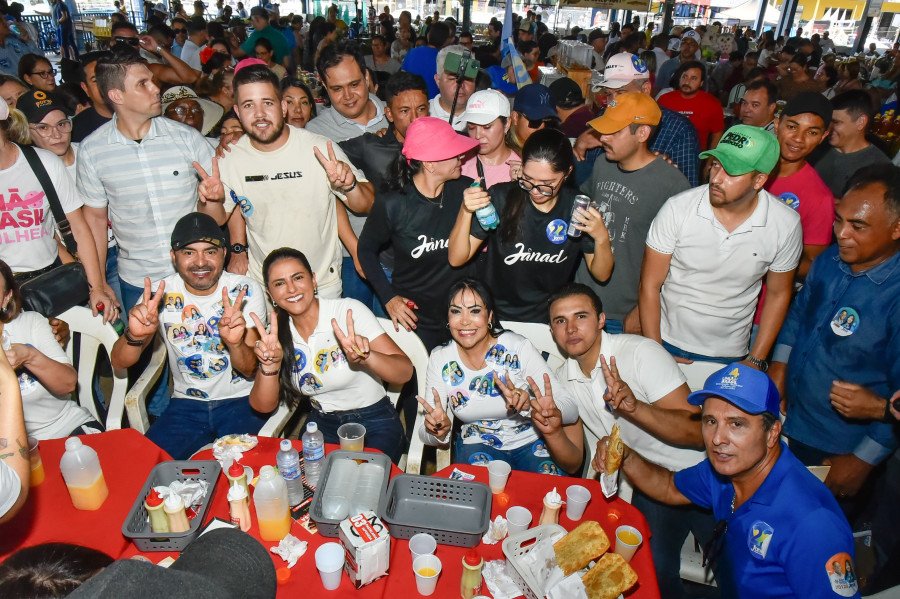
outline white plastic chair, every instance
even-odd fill
[[[102,318],[93,316],[89,309],[76,305],[56,317],[68,324],[71,331],[79,334],[77,370],[78,387],[77,392],[80,405],[89,411],[98,422],[102,422],[93,395],[93,379],[98,356],[101,345],[111,355],[112,348],[119,336],[112,325],[103,323]],[[111,396],[106,405],[107,413],[105,426],[108,430],[121,429],[127,386],[127,372],[123,369],[113,369],[113,387]],[[74,365],[74,336],[67,345],[66,353]]]
[[[153,337],[151,358],[143,371],[125,396],[125,407],[131,427],[143,433],[149,429],[149,421],[146,409],[146,402],[155,382],[160,378],[166,359],[166,346],[158,334]]]
[[[503,328],[519,334],[528,339],[544,356],[550,369],[554,371],[562,365],[565,361],[557,345],[552,336],[550,329],[549,324],[537,323],[531,323],[511,321],[500,321]]]
[[[716,371],[724,367],[724,365],[720,363],[704,361],[695,361],[690,364],[677,363],[679,367],[686,378],[690,391],[696,391],[702,389],[707,378]]]

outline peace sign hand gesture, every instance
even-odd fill
[[[529,405],[529,396],[526,390],[517,388],[513,385],[505,382],[498,376],[496,372],[493,372],[494,383],[500,391],[507,403],[508,410],[518,412],[526,409]],[[506,381],[511,381],[507,369],[505,377]]]
[[[270,329],[267,331],[263,323],[255,313],[251,312],[250,316],[256,326],[260,339],[255,342],[254,352],[260,364],[261,370],[264,366],[268,365],[270,370],[274,367],[279,367],[283,357],[283,349],[278,338],[278,325],[276,315],[273,310],[270,314]]]
[[[526,377],[535,399],[531,401],[531,417],[533,425],[544,436],[555,434],[562,430],[562,415],[553,398],[552,388],[549,374],[545,373],[543,377],[544,387],[543,394],[532,377]]]
[[[354,364],[358,364],[363,362],[368,359],[370,352],[369,341],[366,337],[356,334],[352,314],[352,310],[348,309],[346,317],[347,333],[343,332],[334,318],[331,321],[334,334],[343,352],[349,363]]]
[[[243,288],[232,303],[229,297],[227,287],[222,287],[222,298],[223,314],[218,323],[219,336],[224,343],[229,346],[234,346],[239,344],[243,341],[246,330],[246,322],[241,309],[246,292]]]
[[[622,412],[632,414],[636,409],[636,405],[637,399],[627,383],[621,379],[616,363],[615,357],[611,357],[608,364],[605,357],[600,355],[601,367],[607,385],[607,389],[604,395],[604,399],[614,411]]]
[[[225,196],[225,189],[220,177],[217,157],[213,157],[212,162],[212,175],[208,174],[198,162],[192,162],[193,166],[201,179],[198,189],[199,198],[201,202],[224,202]]]
[[[327,144],[328,158],[325,157],[317,147],[312,148],[316,157],[325,171],[332,189],[342,193],[348,193],[356,184],[356,178],[350,166],[346,163],[337,159],[333,147],[332,142],[328,140]]]
[[[429,404],[425,399],[420,396],[415,397],[424,410],[425,418],[425,427],[426,431],[442,441],[450,431],[452,424],[443,407],[438,391],[433,387],[434,405]]]
[[[155,334],[159,325],[159,307],[164,295],[165,281],[160,281],[155,293],[151,293],[151,281],[149,277],[145,277],[144,284],[143,301],[130,309],[128,316],[128,331],[131,336],[140,340],[148,338]]]

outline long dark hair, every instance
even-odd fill
[[[10,267],[4,261],[0,260],[0,273],[6,293],[11,293],[11,299],[5,308],[0,308],[0,322],[7,324],[16,318],[22,310],[22,300],[20,288],[18,283],[15,279]],[[2,297],[0,297],[0,305],[2,305]]]
[[[523,167],[528,161],[536,161],[547,162],[556,173],[568,173],[574,168],[574,155],[570,141],[563,133],[556,129],[544,128],[533,133],[528,139],[524,145],[521,158]],[[516,183],[509,187],[500,220],[501,222],[499,231],[500,239],[503,243],[509,243],[520,237],[521,222],[526,203],[530,201],[529,194],[522,189]],[[560,184],[560,191],[565,182]]]
[[[0,595],[10,597],[66,597],[84,582],[114,562],[112,557],[100,551],[86,547],[64,543],[47,543],[19,550],[9,557],[0,567]]]
[[[400,153],[389,168],[389,176],[385,182],[388,190],[394,191],[398,191],[403,189],[412,183],[414,175],[422,171],[423,165],[422,161],[406,158]]]
[[[294,382],[294,344],[290,329],[290,315],[273,302],[276,319],[279,330],[278,339],[283,351],[282,363],[279,370],[279,400],[293,409],[303,398],[303,394]],[[281,260],[290,259],[299,261],[312,275],[313,271],[307,258],[301,251],[288,247],[282,247],[269,253],[263,262],[262,269],[264,283],[267,290],[269,285],[269,273],[272,266]]]
[[[480,297],[484,303],[486,311],[491,314],[491,318],[488,324],[488,331],[491,336],[496,337],[504,331],[496,317],[496,307],[493,296],[490,290],[481,280],[471,277],[466,277],[453,284],[448,291],[446,306],[447,312],[449,315],[449,310],[455,296],[461,292],[465,291],[469,291]]]

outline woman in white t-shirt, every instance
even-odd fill
[[[468,155],[462,166],[462,175],[476,180],[480,179],[476,163],[480,162],[484,175],[486,189],[496,184],[513,180],[513,170],[521,170],[521,158],[506,142],[506,136],[510,127],[510,105],[507,97],[495,90],[489,89],[476,92],[468,99],[466,110],[461,119],[467,122],[468,135],[479,142],[477,153]]]
[[[2,343],[6,356],[17,375],[23,404],[27,434],[40,440],[66,437],[71,435],[95,433],[103,431],[103,426],[94,420],[90,413],[69,398],[77,383],[77,374],[54,336],[47,319],[38,313],[21,311],[22,301],[18,286],[8,265],[0,260],[0,319],[3,323]]]
[[[462,424],[454,439],[454,462],[482,465],[496,459],[507,461],[514,469],[559,475],[562,471],[551,458],[544,441],[532,425],[530,412],[534,404],[529,393],[530,384],[539,385],[541,391],[550,386],[563,423],[570,424],[577,420],[577,409],[570,394],[558,381],[536,348],[525,338],[513,332],[499,329],[495,323],[491,294],[481,282],[474,279],[464,279],[451,288],[448,312],[448,324],[453,340],[432,350],[425,384],[431,397],[418,399],[426,412],[425,426],[416,431],[423,442],[430,445],[446,444],[451,425],[445,411],[449,408]]]
[[[266,289],[275,307],[270,319],[271,328],[268,334],[256,314],[251,314],[262,336],[255,351],[260,363],[250,397],[251,406],[264,414],[273,411],[281,401],[291,406],[306,396],[313,407],[308,419],[317,423],[327,443],[338,443],[337,428],[344,423],[355,422],[366,426],[365,446],[382,451],[396,463],[405,449],[405,437],[397,412],[385,393],[384,383],[400,385],[411,379],[413,369],[410,360],[384,331],[371,311],[355,299],[318,299],[316,278],[305,255],[291,248],[280,248],[267,255],[262,268]]]

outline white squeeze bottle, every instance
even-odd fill
[[[316,487],[321,474],[321,469],[324,458],[324,435],[319,431],[316,422],[308,422],[306,426],[306,431],[302,436],[302,442],[304,461],[304,466],[307,479],[311,487]]]
[[[60,469],[68,489],[73,504],[76,509],[93,511],[99,509],[106,499],[109,493],[102,471],[97,453],[90,447],[83,444],[80,438],[76,437],[66,439],[65,446],[66,450],[61,459]]]
[[[278,542],[290,532],[291,521],[286,484],[274,467],[267,465],[262,467],[253,496],[254,505],[261,538],[266,541]]]

